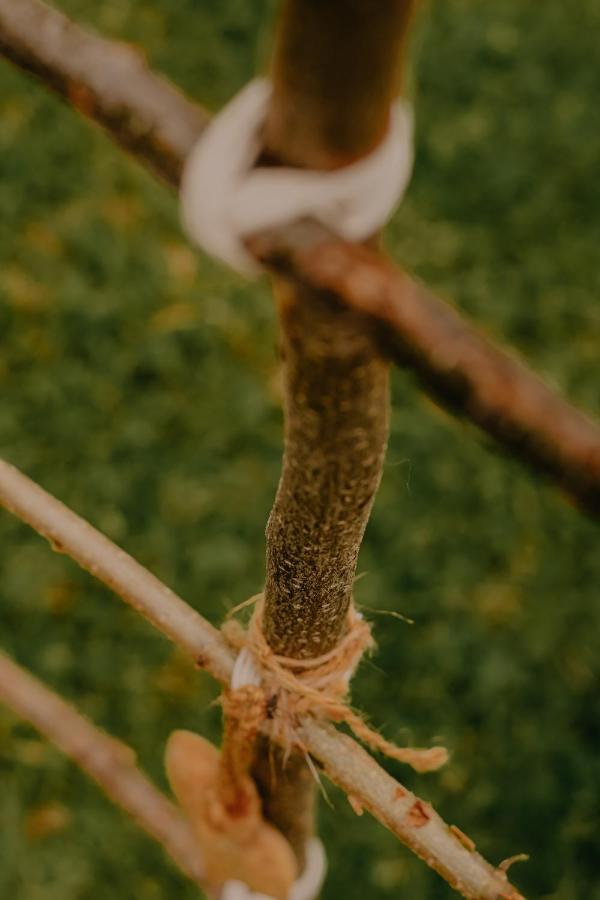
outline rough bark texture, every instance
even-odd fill
[[[372,333],[363,316],[345,310],[332,295],[281,285],[278,290],[285,389],[285,447],[282,476],[267,530],[267,566],[265,632],[271,646],[282,655],[305,658],[317,656],[333,648],[340,636],[351,599],[358,552],[380,478],[386,445],[388,418],[388,363],[382,359]]]
[[[284,282],[278,286],[285,401],[285,448],[282,478],[267,530],[266,635],[274,650],[289,656],[307,658],[330,650],[338,640],[350,602],[357,555],[381,473],[387,436],[387,368],[376,340],[363,317],[345,309],[335,296]],[[286,0],[283,6],[273,66],[274,95],[265,135],[267,155],[288,164],[331,170],[363,154],[379,141],[387,126],[391,99],[398,86],[402,46],[413,0],[388,0],[374,8],[370,0]]]
[[[344,307],[334,295],[290,282],[280,282],[277,287],[284,382],[285,443],[282,476],[267,528],[267,569],[264,617],[265,636],[275,652],[294,658],[314,658],[334,648],[342,632],[351,600],[358,553],[381,475],[388,433],[388,364],[365,318]],[[375,7],[367,0],[285,0],[279,25],[272,71],[274,94],[265,132],[265,157],[271,161],[318,169],[333,169],[365,154],[379,142],[386,130],[392,98],[398,89],[402,47],[413,0],[387,0]],[[266,807],[278,827],[290,838],[301,861],[303,845],[311,831],[310,808],[315,789],[302,771],[302,760],[295,759],[291,767],[276,766],[260,780]]]
[[[235,659],[233,650],[208,622],[140,565],[60,502],[12,466],[0,459],[0,503],[33,528],[111,588],[150,621],[152,625],[226,685],[230,683]],[[326,724],[308,718],[302,725],[301,738],[308,753],[321,763],[329,778],[349,794],[355,807],[364,807],[409,847],[467,897],[477,900],[519,900],[520,894],[509,885],[504,873],[493,869],[458,831],[434,814],[427,815],[431,808],[389,775],[355,741]],[[79,724],[70,717],[64,718],[61,706],[65,703],[42,687],[42,693],[31,684],[31,676],[1,664],[4,657],[0,653],[0,698],[39,729],[51,741],[66,752],[122,807],[125,796],[113,793],[115,765],[102,749],[102,737],[88,723],[83,741],[78,738]],[[156,581],[149,605],[131,595],[128,578],[123,578],[122,561],[130,574],[145,573],[145,581],[140,588],[141,594]],[[155,828],[153,815],[148,818],[137,803],[124,808],[171,852],[171,842]],[[189,864],[173,853],[185,872],[191,871]],[[100,752],[102,773],[92,764]],[[195,865],[196,855],[193,846],[189,857]],[[83,752],[89,742],[89,751]]]
[[[552,479],[581,510],[596,518],[600,512],[600,427],[550,388],[521,360],[492,342],[486,335],[464,320],[451,304],[443,300],[369,248],[345,244],[316,223],[303,222],[249,241],[254,255],[284,275],[334,293],[358,313],[364,313],[375,328],[382,349],[401,366],[414,370],[423,388],[444,407],[479,427],[483,433],[492,437],[513,456],[530,465],[536,472]]]
[[[224,684],[229,684],[234,666],[234,653],[221,634],[182,600],[105,537],[12,466],[0,460],[0,504],[24,521],[111,588],[126,602],[145,615],[154,627],[188,653],[196,664],[205,668]],[[447,825],[435,814],[427,815],[431,808],[383,770],[355,741],[326,724],[307,719],[302,726],[301,737],[308,753],[321,763],[326,774],[351,797],[355,808],[364,807],[409,847],[467,897],[473,900],[520,900],[520,894],[510,886],[504,873],[493,868],[474,851],[472,844],[456,829]],[[32,690],[19,678],[16,684],[5,667],[0,673],[0,695],[16,712],[36,725],[54,743],[66,750],[67,735],[75,735],[78,729],[70,724],[65,733],[56,731],[62,720],[49,699],[43,698],[39,709],[43,711],[40,719],[31,715]],[[124,577],[123,566],[133,576],[137,568],[146,575],[138,597],[131,596],[129,577]],[[127,805],[126,809],[146,827],[138,811]],[[146,605],[140,596],[150,587],[151,601]],[[110,787],[97,779],[109,796],[113,796]],[[281,784],[282,797],[286,797],[287,786]],[[169,842],[162,836],[160,841],[169,849]],[[82,766],[88,757],[76,761]],[[293,762],[290,777],[296,773]],[[298,819],[289,826],[298,826]]]

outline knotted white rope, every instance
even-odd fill
[[[255,167],[262,148],[261,136],[272,91],[269,80],[257,79],[252,81],[215,117],[190,154],[184,170],[181,188],[182,221],[193,241],[209,253],[244,275],[253,276],[261,269],[244,246],[244,238],[269,228],[278,227],[305,217],[316,219],[347,240],[360,241],[370,236],[383,226],[402,197],[410,179],[413,159],[413,119],[411,106],[400,99],[392,107],[388,132],[383,140],[369,155],[346,167],[332,171],[314,171],[280,167]]]

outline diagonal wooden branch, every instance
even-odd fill
[[[174,86],[149,69],[140,50],[131,45],[103,39],[84,30],[61,13],[36,0],[0,0],[0,52],[19,67],[41,79],[45,85],[65,98],[84,115],[103,126],[119,143],[150,166],[154,172],[171,184],[178,184],[182,164],[209,119],[208,114],[185,98]]]
[[[252,242],[252,248],[265,264],[299,282],[317,287],[335,287],[337,296],[351,307],[366,313],[379,332],[383,345],[401,365],[415,369],[423,386],[444,405],[473,422],[508,451],[555,481],[582,509],[596,516],[600,509],[600,429],[579,410],[549,388],[523,363],[515,360],[462,318],[453,308],[376,255],[344,244],[319,226],[311,225],[308,230],[294,226]],[[33,74],[95,122],[174,187],[178,185],[185,158],[209,118],[202,110],[149,68],[132,48],[90,34],[38,0],[0,0],[0,52],[22,69]]]
[[[140,564],[81,518],[8,463],[0,459],[0,504],[46,538],[55,552],[66,553],[82,567],[116,593],[129,605],[148,620],[159,630],[193,656],[198,664],[221,682],[229,682],[233,664],[231,652],[216,629]]]
[[[147,834],[159,843],[183,873],[202,888],[207,889],[202,876],[202,867],[197,845],[190,828],[175,805],[162,794],[135,765],[135,754],[129,747],[101,731],[79,713],[72,706],[0,651],[0,700],[34,727],[82,769],[105,793],[114,803],[130,815]]]
[[[600,426],[550,388],[526,364],[491,341],[448,304],[370,248],[344,243],[315,222],[301,222],[272,234],[259,235],[248,242],[256,257],[272,269],[300,282],[335,294],[374,328],[382,346],[400,366],[413,369],[424,389],[448,410],[468,420],[497,441],[506,451],[555,481],[582,511],[596,518],[600,513]]]
[[[7,462],[0,460],[0,504],[48,539],[53,547],[58,548],[110,587],[126,602],[143,615],[159,630],[223,683],[229,682],[234,662],[233,653],[218,631],[139,564],[82,519]],[[427,803],[410,792],[384,771],[354,740],[311,718],[307,718],[301,731],[306,751],[319,761],[328,777],[367,810],[465,897],[471,900],[521,900],[521,895],[507,880],[505,873],[489,865],[457,831],[446,825]],[[141,578],[139,590],[131,588],[133,577]]]

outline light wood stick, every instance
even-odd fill
[[[199,852],[190,828],[175,805],[163,795],[135,765],[135,754],[129,747],[97,728],[58,695],[0,651],[0,699],[19,716],[28,722],[83,770],[115,804],[125,811],[148,835],[158,842],[186,876],[205,889]]]

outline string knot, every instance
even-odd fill
[[[239,722],[240,736],[248,715],[248,704],[243,700],[232,703],[232,698],[242,689],[262,692],[262,721],[268,721],[272,738],[290,752],[293,747],[303,748],[299,730],[303,719],[308,716],[346,723],[360,741],[389,757],[408,764],[420,772],[435,770],[447,761],[447,752],[444,747],[420,748],[400,747],[384,738],[350,707],[348,697],[350,681],[364,653],[375,647],[369,624],[353,606],[349,608],[345,632],[335,648],[319,657],[311,659],[297,659],[275,654],[267,642],[262,628],[264,599],[260,594],[247,630],[235,619],[228,620],[221,629],[230,645],[239,651],[230,688],[225,694],[226,714]]]

